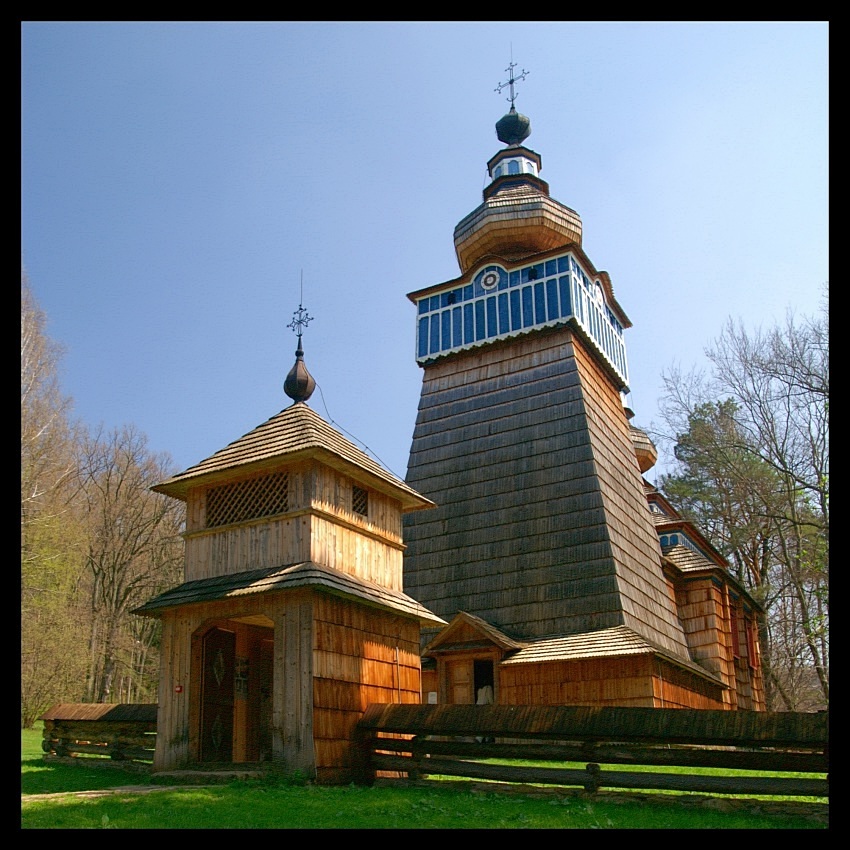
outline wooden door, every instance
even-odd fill
[[[233,758],[234,685],[236,636],[234,632],[213,628],[203,638],[201,705],[200,758],[201,762],[231,762]]]
[[[248,700],[248,761],[261,761],[271,759],[272,739],[273,660],[274,642],[273,637],[264,637],[265,633],[274,635],[271,629],[252,634],[250,649]]]
[[[473,704],[475,701],[473,697],[473,666],[471,660],[464,659],[446,662],[447,699],[450,704]]]

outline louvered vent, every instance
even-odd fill
[[[353,511],[358,514],[365,516],[368,516],[368,491],[355,485],[353,488],[352,503]]]
[[[279,472],[274,474],[211,488],[207,491],[206,502],[206,527],[213,527],[260,518],[286,512],[288,508],[288,472]]]

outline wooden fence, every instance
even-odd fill
[[[370,785],[379,775],[415,779],[438,775],[509,782],[577,786],[592,794],[601,788],[682,791],[740,795],[828,797],[828,777],[762,777],[753,772],[775,771],[828,775],[828,713],[785,713],[643,708],[372,704],[357,726],[361,764],[360,781]],[[721,769],[722,775],[629,771],[610,768],[622,765]],[[585,767],[520,766],[485,763],[492,759],[585,764]],[[754,773],[737,775],[733,771],[749,771]]]
[[[148,763],[153,761],[157,727],[157,704],[102,704],[56,704],[39,718],[44,721],[42,748],[47,756],[82,756],[86,757],[107,756],[113,760]]]

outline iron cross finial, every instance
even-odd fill
[[[297,335],[299,340],[299,348],[303,330],[312,319],[303,307],[303,268],[301,272],[299,309],[293,313],[293,320],[286,326],[293,330]]]
[[[517,96],[514,90],[514,84],[519,81],[523,80],[527,76],[529,72],[524,69],[518,76],[515,76],[513,70],[516,66],[516,63],[511,62],[506,70],[509,75],[508,82],[500,83],[494,91],[500,93],[506,87],[510,87],[510,96],[506,99],[513,105]]]
[[[293,320],[286,326],[293,330],[298,336],[300,338],[304,329],[312,319],[300,303],[298,309],[293,314]]]

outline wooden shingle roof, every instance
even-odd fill
[[[331,467],[339,469],[362,483],[399,500],[404,511],[433,507],[433,503],[388,471],[353,444],[304,403],[300,402],[292,405],[201,462],[155,486],[153,490],[185,501],[190,488],[270,468],[283,462],[315,457]]]
[[[299,588],[312,588],[418,618],[421,624],[433,627],[445,625],[445,621],[405,594],[313,562],[303,562],[293,564],[247,571],[186,582],[155,597],[131,613],[156,616],[163,610],[189,604],[213,601],[254,594],[283,591]]]
[[[139,722],[156,723],[158,710],[157,704],[63,703],[59,703],[54,705],[40,716],[40,720],[75,720],[125,722]]]
[[[458,638],[458,633],[464,631],[463,627],[468,626],[481,638],[483,643],[490,643],[505,651],[513,651],[522,648],[525,644],[510,637],[494,626],[481,618],[462,610],[452,620],[449,625],[438,634],[422,651],[422,655],[426,656],[435,651],[446,651],[471,646],[467,637]]]
[[[662,548],[663,556],[684,573],[697,570],[716,569],[719,565],[709,560],[699,553],[681,543],[673,546]]]
[[[655,652],[655,647],[628,627],[619,626],[587,633],[555,636],[526,642],[525,647],[502,663],[507,664],[536,663],[544,661],[576,660],[597,657],[602,657],[645,654]]]
[[[524,647],[502,661],[502,665],[582,660],[592,658],[604,658],[639,655],[655,655],[718,683],[717,677],[697,664],[677,654],[672,654],[625,626],[620,626],[601,630],[569,635],[554,636],[526,642]]]
[[[740,580],[730,572],[726,564],[720,564],[706,558],[689,547],[681,544],[662,548],[662,554],[666,565],[674,567],[681,575],[693,576],[699,574],[712,574],[716,577],[722,576],[722,581],[733,589],[739,596],[743,596],[750,606],[760,611],[764,610],[762,605],[754,599]]]

